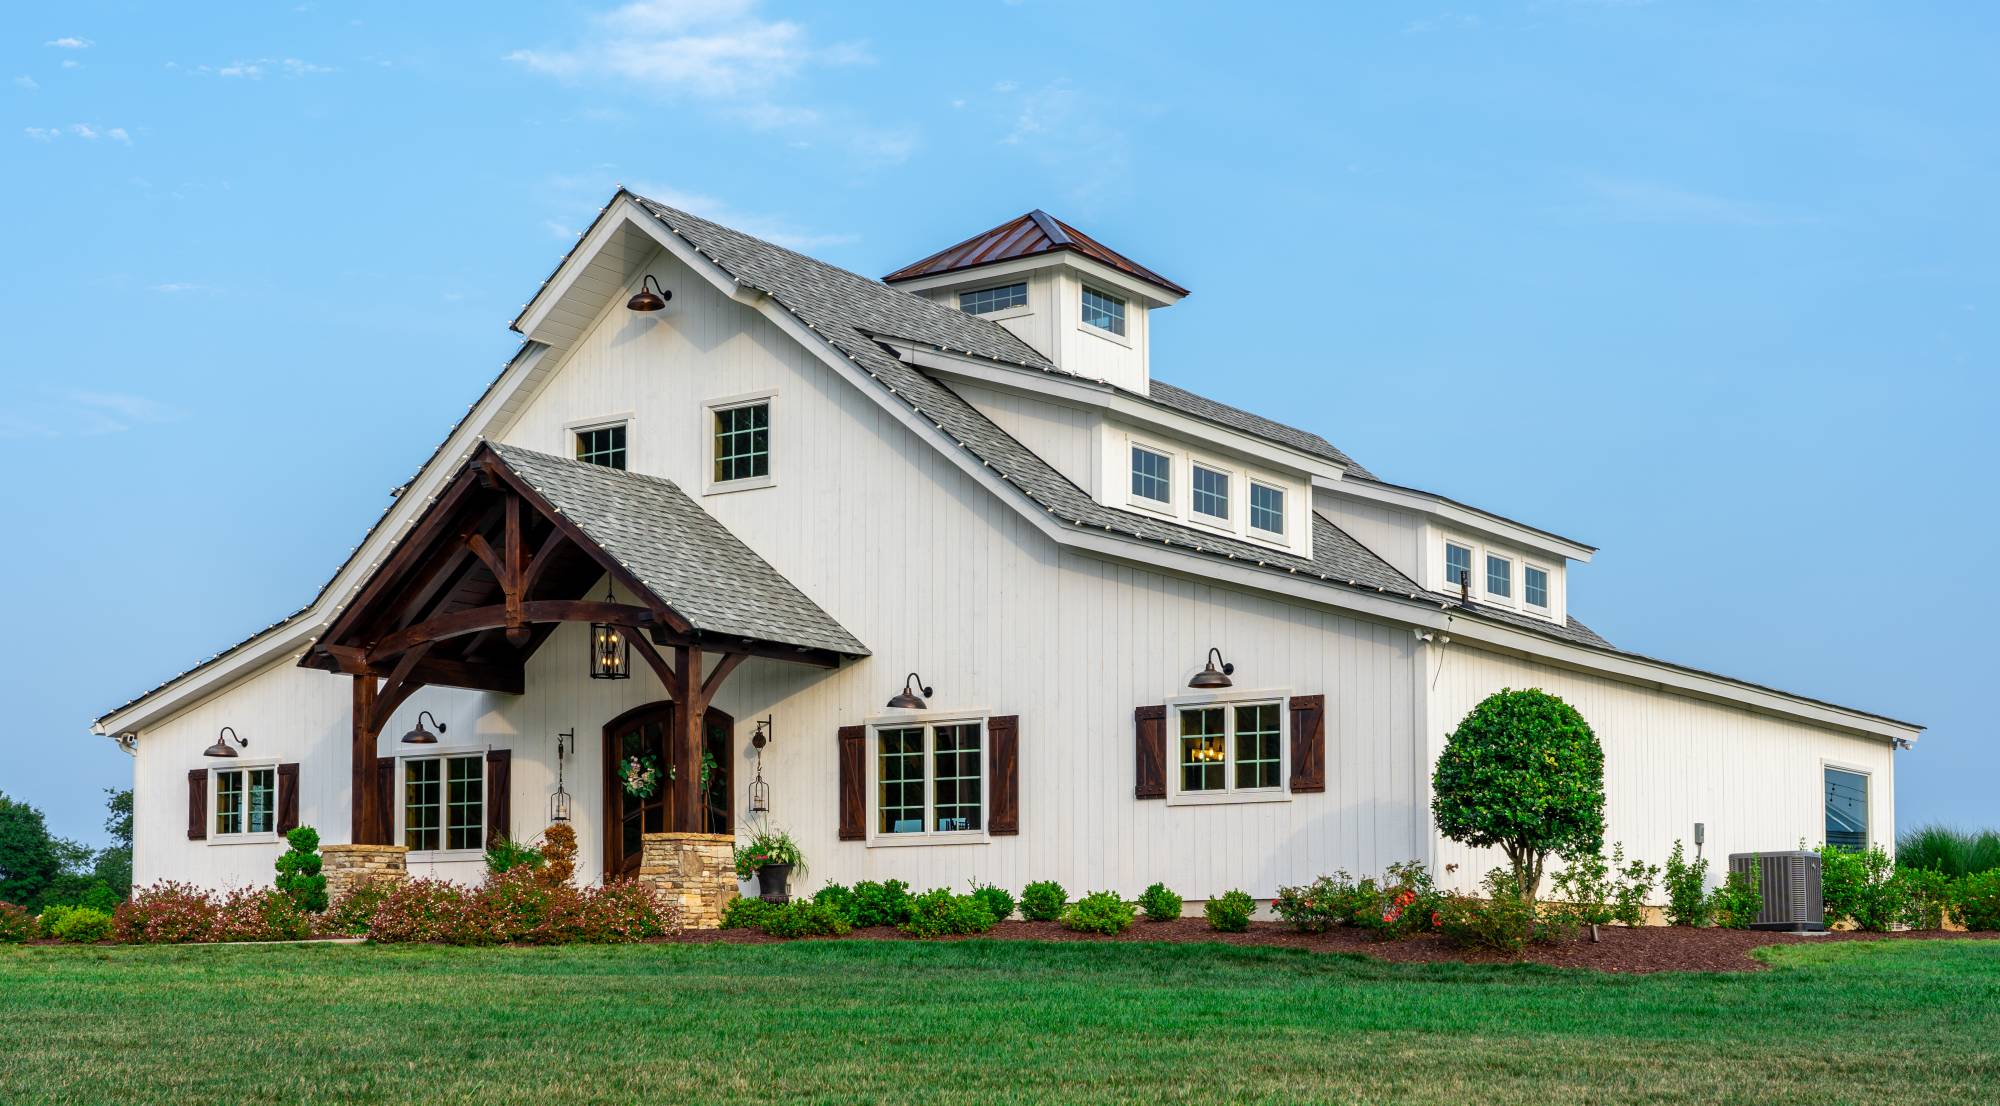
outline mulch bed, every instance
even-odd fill
[[[1455,947],[1435,934],[1382,942],[1362,931],[1343,928],[1317,934],[1300,933],[1279,922],[1253,922],[1246,933],[1215,932],[1203,918],[1184,918],[1166,922],[1137,921],[1124,933],[1113,936],[1076,933],[1051,922],[1005,921],[983,936],[990,939],[1045,941],[1205,942],[1363,955],[1392,962],[1529,963],[1621,973],[1673,971],[1731,972],[1763,970],[1767,965],[1749,955],[1751,950],[1769,944],[1861,940],[1916,940],[1950,938],[2000,939],[2000,934],[1924,931],[1875,934],[1852,932],[1806,935],[1761,931],[1648,926],[1639,928],[1601,927],[1599,942],[1584,939],[1552,946],[1532,945],[1517,958]],[[671,940],[683,943],[784,944],[758,930],[690,931]],[[914,940],[894,927],[859,928],[846,938],[815,938],[809,940]]]

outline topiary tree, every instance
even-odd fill
[[[1542,691],[1504,689],[1476,705],[1450,737],[1434,771],[1432,811],[1438,828],[1447,838],[1477,847],[1497,846],[1506,854],[1523,897],[1533,902],[1550,852],[1595,854],[1601,850],[1604,827],[1603,751],[1581,714],[1561,699]]]
[[[275,861],[277,873],[274,883],[276,889],[286,894],[300,910],[310,913],[322,913],[328,908],[327,879],[322,873],[322,860],[318,853],[319,835],[312,827],[300,826],[288,832],[285,838],[290,848]]]

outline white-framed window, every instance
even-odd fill
[[[1512,575],[1513,563],[1511,559],[1489,553],[1486,559],[1486,592],[1491,597],[1503,599],[1512,598]]]
[[[1470,585],[1473,557],[1473,552],[1471,547],[1448,541],[1445,546],[1445,580],[1448,589],[1457,589],[1462,583]]]
[[[277,786],[275,765],[265,766],[236,766],[211,772],[212,783],[213,839],[274,838],[276,833]]]
[[[400,762],[403,776],[402,817],[404,845],[413,852],[484,850],[485,846],[485,758],[483,752],[404,758]]]
[[[1252,480],[1250,484],[1249,501],[1249,524],[1252,529],[1282,537],[1286,529],[1285,517],[1286,513],[1285,492],[1283,488]]]
[[[1205,803],[1289,798],[1283,770],[1288,758],[1289,727],[1284,694],[1269,692],[1229,693],[1224,697],[1197,697],[1174,700],[1170,706],[1170,802]]]
[[[880,721],[871,727],[869,839],[877,844],[986,839],[988,800],[986,725],[985,717],[911,718]]]
[[[1174,460],[1172,454],[1135,444],[1131,448],[1131,494],[1134,500],[1162,507],[1171,507],[1173,499],[1172,489]]]
[[[1195,461],[1191,466],[1191,510],[1197,518],[1226,523],[1231,519],[1231,473]]]
[[[1549,581],[1549,574],[1547,570],[1535,565],[1524,563],[1522,576],[1524,601],[1530,606],[1546,612],[1550,606]]]
[[[575,458],[584,462],[622,470],[627,468],[627,424],[623,421],[605,425],[575,428],[574,433]]]
[[[1086,285],[1082,288],[1081,311],[1081,321],[1086,325],[1117,335],[1124,336],[1126,329],[1125,316],[1127,303],[1124,299],[1105,293]]]
[[[959,294],[960,310],[974,314],[989,314],[1024,307],[1028,304],[1028,287],[1025,281],[963,292]]]
[[[1867,849],[1870,839],[1869,808],[1869,774],[1828,764],[1823,766],[1825,797],[1825,810],[1824,840],[1826,844],[1857,851]]]
[[[764,391],[714,400],[706,404],[702,431],[707,440],[709,465],[706,492],[713,493],[771,486],[775,476],[773,433],[775,391]]]

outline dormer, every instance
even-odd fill
[[[883,281],[899,289],[991,319],[1005,327],[1061,369],[1145,396],[1149,387],[1149,311],[1179,302],[1187,290],[1037,209],[888,275]]]

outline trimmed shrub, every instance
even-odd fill
[[[472,946],[510,942],[544,944],[629,942],[672,933],[678,928],[674,910],[660,903],[648,886],[633,880],[616,881],[595,889],[547,882],[545,865],[541,878],[532,870],[516,869],[475,890],[438,880],[414,879],[388,892],[376,909],[366,932],[370,940],[386,943],[428,942]]]
[[[989,906],[975,895],[955,895],[945,889],[937,889],[915,897],[910,919],[901,926],[903,930],[920,938],[928,938],[986,932],[998,921]]]
[[[1951,911],[1953,919],[1970,931],[2000,931],[2000,868],[1984,872],[1968,875],[1955,886]]]
[[[1532,941],[1552,941],[1560,930],[1544,923],[1537,913],[1535,904],[1523,895],[1510,870],[1496,868],[1484,879],[1485,899],[1456,893],[1446,896],[1438,906],[1434,920],[1436,927],[1447,940],[1458,946],[1484,948],[1509,954],[1517,953]]]
[[[838,883],[826,885],[813,894],[812,900],[835,910],[847,921],[850,926],[854,924],[857,907],[856,894],[849,888]]]
[[[1272,908],[1279,918],[1301,932],[1324,932],[1338,925],[1348,924],[1354,914],[1357,886],[1346,871],[1338,871],[1330,875],[1321,875],[1310,884],[1280,888]]]
[[[1885,852],[1877,846],[1858,852],[1835,846],[1821,846],[1822,880],[1826,921],[1830,925],[1843,920],[1866,932],[1884,932],[1907,915],[1909,894],[1906,885],[1896,879],[1894,867]]]
[[[543,844],[540,851],[544,861],[540,869],[543,880],[553,884],[570,884],[574,876],[574,860],[578,849],[574,827],[568,823],[558,822],[548,826],[543,833]]]
[[[1059,920],[1068,901],[1067,891],[1056,881],[1039,881],[1028,884],[1023,890],[1020,900],[1020,911],[1024,919],[1032,921],[1054,921]]]
[[[1088,894],[1067,907],[1061,915],[1061,925],[1073,931],[1112,935],[1123,931],[1131,926],[1136,914],[1134,904],[1127,902],[1112,891],[1101,891]]]
[[[1139,898],[1138,904],[1149,921],[1158,922],[1176,920],[1182,916],[1184,901],[1182,897],[1169,889],[1162,883],[1156,882],[1145,889]]]
[[[51,907],[44,913],[43,921],[49,935],[67,943],[95,943],[110,940],[115,932],[113,915],[91,907],[75,906],[71,907]],[[52,924],[48,920],[48,913],[60,910],[60,915]]]
[[[971,893],[973,898],[978,899],[993,915],[996,923],[1005,920],[1013,914],[1017,905],[1014,896],[1003,888],[992,885],[980,885],[975,883]]]
[[[1950,909],[1954,891],[1953,882],[1938,870],[1899,867],[1893,880],[1899,885],[1902,902],[1902,922],[1910,928],[1920,930],[1938,930],[1943,928],[1945,918]]]
[[[439,942],[457,944],[491,944],[500,942],[501,936],[490,927],[481,927],[474,916],[472,895],[469,889],[448,881],[418,878],[409,880],[393,888],[381,901],[369,923],[367,935],[371,941],[382,943]]]
[[[0,902],[0,944],[14,944],[23,943],[35,937],[37,930],[35,918],[25,908],[10,903]]]
[[[485,852],[485,862],[488,875],[501,875],[518,868],[539,869],[545,863],[542,851],[501,836],[490,842]]]
[[[355,936],[365,935],[377,909],[391,891],[391,885],[381,881],[365,881],[351,888],[319,920],[320,931],[328,935]]]
[[[115,912],[114,919],[118,941],[136,944],[167,944],[200,943],[218,940],[219,907],[208,894],[189,885],[167,880],[139,890]]]
[[[881,925],[899,926],[909,920],[914,905],[907,884],[900,880],[891,879],[882,882],[862,881],[853,886],[854,904],[852,923],[856,928]]]
[[[1595,853],[1602,848],[1604,793],[1602,748],[1584,718],[1564,700],[1542,691],[1503,689],[1476,705],[1449,738],[1434,772],[1432,812],[1439,831],[1450,839],[1476,847],[1496,846],[1506,854],[1517,881],[1531,902],[1537,896],[1546,859],[1551,852]]]
[[[1350,924],[1370,931],[1382,939],[1401,939],[1429,930],[1440,899],[1425,865],[1419,860],[1390,865],[1380,886],[1373,880],[1363,880],[1356,888],[1351,900]]]
[[[277,875],[274,881],[276,889],[289,896],[300,912],[321,913],[328,909],[327,880],[321,872],[322,860],[318,853],[319,835],[312,827],[300,826],[288,832],[286,838],[289,848],[275,863]]]
[[[1678,838],[1672,847],[1664,869],[1662,888],[1666,898],[1665,913],[1669,925],[1693,927],[1707,926],[1711,922],[1713,905],[1706,888],[1707,858],[1700,858],[1691,863],[1686,860],[1684,844]]]
[[[774,905],[763,915],[762,928],[768,935],[781,938],[798,938],[814,936],[836,936],[848,934],[851,927],[845,916],[832,906],[809,900],[795,900],[784,904]]]
[[[1256,908],[1255,899],[1240,890],[1232,890],[1209,900],[1204,906],[1204,914],[1212,929],[1223,932],[1245,932]]]
[[[765,921],[776,908],[776,904],[752,897],[739,897],[730,901],[724,909],[720,926],[725,929],[762,929]],[[824,904],[830,909],[837,909],[828,904]]]
[[[1753,865],[1746,871],[1729,871],[1723,884],[1713,890],[1708,903],[1708,911],[1716,926],[1733,929],[1748,929],[1754,922],[1763,905],[1757,868]]]

